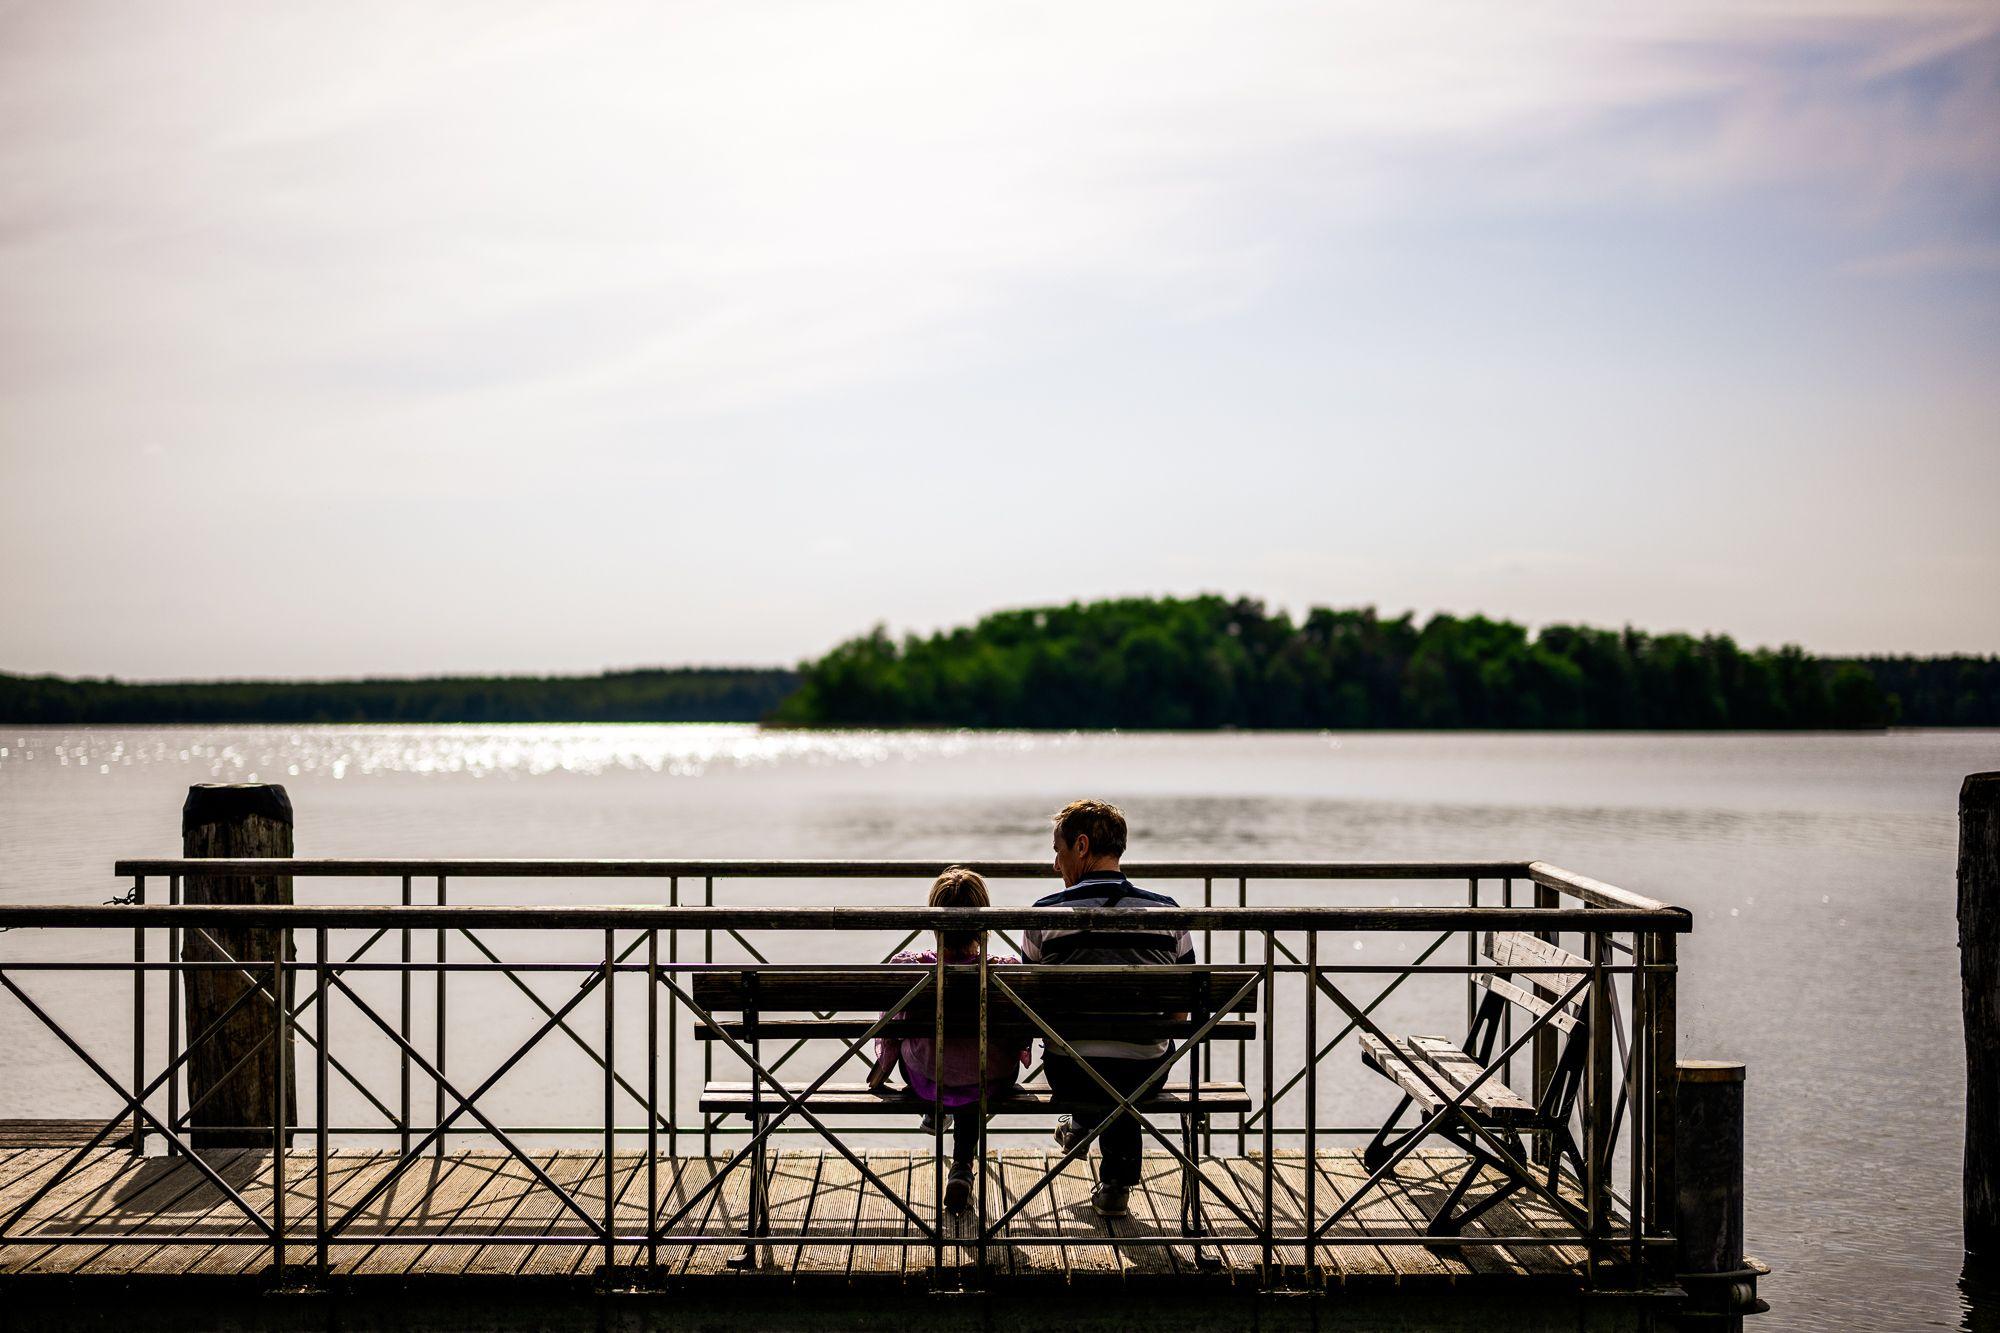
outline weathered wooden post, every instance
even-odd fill
[[[189,1116],[194,1147],[267,1146],[273,1143],[278,1091],[282,1087],[285,1142],[297,1120],[293,1062],[289,1042],[279,1043],[280,1017],[269,994],[273,960],[293,958],[289,932],[267,927],[201,927],[187,930],[182,958],[192,962],[232,960],[242,967],[190,969],[183,974],[191,1049],[188,1061]],[[248,783],[191,785],[183,811],[183,856],[190,858],[244,858],[289,857],[293,854],[293,812],[285,789],[280,785]],[[190,874],[185,881],[182,900],[189,904],[291,904],[293,896],[290,876],[211,876]],[[293,987],[288,974],[282,1000],[289,1012]],[[230,1006],[253,987],[262,989],[230,1012]]]
[[[1961,960],[1963,1026],[1966,1051],[1966,1108],[1963,1173],[1963,1239],[1966,1252],[2000,1256],[2000,1029],[2000,771],[1968,775],[1961,786],[1957,906]]]
[[[1690,1299],[1682,1321],[1689,1326],[1741,1328],[1741,1316],[1768,1308],[1756,1297],[1756,1279],[1763,1267],[1744,1256],[1744,1065],[1735,1062],[1684,1060],[1677,1065],[1675,1085],[1677,1145],[1675,1164],[1678,1276]]]

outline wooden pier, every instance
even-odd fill
[[[1675,941],[1691,924],[1686,912],[1538,862],[1132,866],[1201,904],[1154,914],[1195,934],[1200,963],[1141,967],[831,962],[972,920],[997,933],[1072,925],[1103,910],[727,905],[717,882],[927,877],[924,863],[307,861],[287,859],[121,862],[133,890],[122,905],[0,907],[0,986],[117,1099],[111,1120],[79,1121],[67,1105],[0,1129],[0,1333],[144,1322],[156,1328],[445,1329],[1043,1328],[1727,1329],[1754,1301],[1755,1279],[1726,1226],[1706,1268],[1690,1268],[1681,1218],[1740,1216],[1740,1177],[1709,1169],[1678,1126],[1727,1120],[1678,1110]],[[1103,1132],[1102,1111],[1056,1102],[1037,1071],[992,1103],[970,1210],[941,1206],[943,1132],[915,1125],[936,1104],[847,1081],[878,1034],[970,1035],[1074,1055],[1067,1038],[1146,1029],[1178,1043],[1179,1055],[1117,1105],[1144,1114],[1147,1152],[1127,1217],[1100,1214],[1089,1134],[1066,1153],[1042,1144],[1058,1109]],[[446,878],[662,878],[665,905],[526,907],[446,900]],[[400,879],[401,903],[190,904],[184,886],[194,876]],[[561,1083],[562,1119],[509,1123],[491,1095],[529,1055],[552,1046],[589,1062]],[[1446,881],[1464,905],[1331,902],[1338,883],[1389,879]],[[129,1050],[93,1053],[67,1022],[84,1003],[102,1013],[108,983],[131,1009]],[[229,1048],[217,1079],[260,1068],[231,1120],[217,1121],[190,1058],[208,1042]],[[512,1005],[515,1028],[470,1059],[450,1035],[466,993],[483,1027]],[[1335,1123],[1328,1089],[1376,1080],[1388,1118]],[[1249,885],[1261,879],[1326,882],[1325,905],[1253,905]],[[394,1085],[371,1089],[341,1057],[368,1042],[395,1054]],[[35,930],[86,931],[96,950],[52,959],[23,946]],[[1386,1031],[1372,1015],[1397,992],[1426,1026]],[[220,987],[215,1017],[190,1027],[181,1003],[196,987]],[[1036,863],[981,866],[994,879],[1046,874]],[[1354,955],[1370,935],[1411,956]]]
[[[1307,1270],[1300,1245],[1273,1245],[1269,1272],[1259,1236],[1220,1222],[1198,1251],[1177,1226],[1181,1166],[1167,1154],[1150,1154],[1128,1218],[1102,1220],[1089,1206],[1090,1162],[1072,1162],[1012,1226],[1032,1243],[989,1249],[987,1271],[977,1269],[971,1215],[952,1220],[943,1269],[933,1267],[932,1247],[836,1152],[780,1150],[771,1162],[771,1213],[789,1239],[751,1248],[662,1244],[649,1270],[644,1242],[620,1244],[607,1271],[595,1233],[564,1224],[560,1202],[510,1153],[454,1152],[409,1167],[331,1248],[325,1273],[311,1269],[317,1154],[289,1152],[284,1183],[301,1242],[286,1253],[293,1270],[276,1271],[272,1248],[206,1177],[185,1160],[98,1149],[28,1213],[16,1233],[53,1239],[0,1249],[0,1329],[88,1325],[122,1302],[141,1301],[163,1327],[349,1327],[419,1318],[433,1328],[454,1308],[467,1326],[529,1310],[528,1327],[598,1327],[607,1310],[641,1327],[694,1328],[754,1295],[755,1327],[879,1327],[891,1323],[1215,1327],[1218,1320],[1274,1326],[1361,1327],[1421,1318],[1426,1328],[1641,1328],[1672,1303],[1669,1291],[1610,1294],[1592,1284],[1583,1247],[1561,1241],[1458,1246],[1422,1236],[1423,1222],[1466,1165],[1456,1153],[1412,1153],[1390,1184],[1335,1228]],[[396,1153],[341,1149],[328,1154],[328,1199],[344,1211],[393,1168]],[[14,1208],[64,1163],[73,1148],[0,1149],[0,1211]],[[269,1150],[216,1149],[203,1158],[254,1207],[269,1209],[273,1175]],[[544,1149],[533,1160],[589,1210],[603,1208],[602,1154]],[[1009,1149],[993,1154],[988,1220],[1057,1161],[1054,1151]],[[867,1149],[866,1165],[923,1212],[933,1207],[928,1154]],[[1566,1235],[1565,1220],[1530,1198],[1495,1207],[1468,1235]],[[619,1155],[610,1174],[618,1228],[644,1233],[645,1158]],[[1301,1151],[1276,1153],[1274,1208],[1283,1229],[1303,1226],[1308,1168]],[[1368,1178],[1357,1151],[1319,1152],[1314,1185],[1321,1208],[1336,1206]],[[1251,1208],[1260,1206],[1261,1156],[1202,1158],[1203,1175]],[[674,1207],[724,1164],[721,1158],[656,1160],[662,1202]],[[740,1168],[700,1214],[700,1230],[723,1233],[744,1224],[749,1172]],[[1274,1283],[1292,1291],[1273,1308]]]

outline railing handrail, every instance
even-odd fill
[[[631,929],[966,930],[1130,924],[1131,913],[1114,909],[869,907],[676,907],[635,904],[521,906],[476,904],[428,905],[21,904],[0,906],[0,928],[131,928],[203,925],[348,928]],[[1536,930],[1688,932],[1692,916],[1683,909],[1551,908],[1489,906],[1333,907],[1189,907],[1148,909],[1148,926],[1184,929],[1310,931]]]
[[[113,863],[116,876],[281,875],[297,877],[530,878],[930,878],[952,865],[968,865],[990,879],[1053,879],[1050,861],[890,859],[880,860],[780,859],[352,858],[126,858]],[[1541,861],[1133,861],[1122,867],[1128,876],[1142,880],[1250,879],[1321,880],[1521,879],[1564,891],[1597,907],[1669,913],[1683,909]]]
[[[294,858],[263,859],[131,858],[115,861],[114,872],[118,876],[216,873],[218,867],[251,866],[259,873],[280,873],[298,876],[530,877],[693,878],[885,878],[935,875],[949,866],[970,866],[989,878],[1021,879],[1054,878],[1051,860],[933,859],[390,858]],[[1130,861],[1121,867],[1128,876],[1168,879],[1301,878],[1387,879],[1529,877],[1531,861],[1351,862],[1291,861]]]

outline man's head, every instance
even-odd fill
[[[1127,827],[1123,813],[1115,806],[1103,801],[1085,799],[1072,802],[1054,815],[1054,866],[1066,886],[1073,885],[1090,871],[1117,870],[1126,845]]]

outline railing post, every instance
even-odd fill
[[[704,1085],[713,1082],[714,1041],[704,1041],[699,1043],[702,1055]],[[702,1115],[703,1137],[703,1153],[705,1158],[713,1158],[713,1131],[714,1117],[704,1111]],[[703,930],[704,965],[712,965],[714,961],[714,934],[712,926],[704,925]],[[704,907],[714,906],[713,876],[704,876]],[[753,1093],[757,1082],[753,1077]]]
[[[444,1083],[447,1072],[447,973],[444,966],[448,951],[447,931],[441,927],[435,931],[434,949],[437,966],[434,989],[434,1064],[438,1076],[434,1081],[434,1128],[444,1123],[446,1097]],[[446,876],[438,875],[436,885],[436,904],[441,908],[447,904]],[[441,1160],[445,1150],[445,1134],[438,1134],[433,1145],[433,1156]]]
[[[601,984],[604,991],[603,1138],[605,1161],[603,1230],[603,1258],[606,1281],[610,1280],[615,1263],[615,1207],[617,1196],[615,1185],[615,956],[615,928],[604,931],[604,952]]]
[[[1317,1125],[1317,1016],[1319,997],[1317,989],[1318,932],[1310,929],[1306,932],[1304,1043],[1306,1061],[1304,1126],[1306,1182],[1304,1264],[1309,1284],[1315,1271],[1314,1239],[1317,1223],[1317,1156],[1316,1147]]]
[[[401,1152],[406,1156],[411,1148],[413,1115],[412,1068],[409,1048],[412,1041],[413,990],[412,985],[412,933],[406,921],[400,928],[400,1001],[399,1034],[403,1042],[399,1047]],[[407,908],[413,904],[412,877],[404,874],[401,878],[401,905]]]
[[[1587,1055],[1588,1097],[1585,1116],[1587,1149],[1586,1177],[1589,1253],[1594,1266],[1609,1230],[1611,1156],[1612,1050],[1612,1022],[1607,965],[1608,936],[1600,930],[1586,935],[1586,948],[1591,967],[1587,1004],[1589,1039]]]
[[[287,1258],[285,1240],[287,1223],[285,1210],[287,1129],[286,1098],[282,1087],[273,1087],[270,1101],[272,1112],[273,1244],[273,1279],[282,1282]],[[291,1016],[283,974],[284,946],[280,943],[271,962],[271,990],[274,997],[274,1030],[277,1078],[284,1084],[290,1084],[288,1074],[291,1067]]]
[[[146,989],[147,973],[143,966],[147,958],[146,930],[141,926],[133,931],[133,1033],[132,1040],[133,1060],[131,1093],[136,1099],[146,1086]],[[136,1157],[144,1157],[144,1118],[135,1110],[131,1116],[130,1153]],[[135,875],[131,897],[134,904],[143,906],[145,902],[145,877]]]
[[[670,990],[668,997],[668,1139],[670,1159],[678,1161],[678,1135],[679,1113],[678,1088],[679,994]],[[668,941],[670,970],[677,973],[679,926],[671,926],[668,932]],[[670,879],[670,907],[679,907],[678,876]]]
[[[181,1054],[180,1026],[182,981],[178,965],[181,957],[181,929],[176,925],[167,930],[168,963],[167,982],[167,1060],[170,1071],[167,1083],[168,1112],[167,1125],[177,1136],[183,1132],[180,1112],[182,1072],[178,1066]],[[181,897],[180,876],[169,876],[169,905],[179,905]],[[177,1156],[179,1151],[170,1141],[167,1152]]]
[[[1263,1149],[1261,1258],[1266,1286],[1272,1285],[1274,1277],[1274,1216],[1273,1212],[1275,1100],[1273,1096],[1276,1001],[1275,988],[1275,952],[1274,931],[1264,931],[1263,989],[1265,1022],[1262,1034],[1262,1145]]]
[[[315,1113],[316,1163],[315,1196],[316,1221],[315,1232],[315,1265],[322,1281],[328,1275],[328,1162],[329,1088],[328,1082],[330,1009],[327,962],[328,932],[324,927],[316,929],[315,962],[316,1004],[316,1066]]]
[[[1202,1137],[1202,1153],[1213,1156],[1213,1133],[1210,1117],[1203,1117],[1199,1123]],[[1213,929],[1204,925],[1201,960],[1212,965],[1215,961],[1213,949]],[[1191,1079],[1198,1083],[1203,1077],[1203,1050],[1197,1049],[1191,1056]],[[1213,877],[1203,877],[1203,904],[1204,908],[1213,906]],[[1209,1062],[1211,1068],[1213,1063],[1211,1058]]]
[[[1660,930],[1650,935],[1652,1008],[1650,1072],[1653,1084],[1648,1140],[1650,1170],[1649,1199],[1652,1209],[1650,1232],[1657,1236],[1677,1234],[1679,1113],[1675,1085],[1678,1062],[1677,1029],[1677,937],[1669,930]]]
[[[647,1267],[651,1276],[657,1269],[658,1178],[658,1112],[657,1105],[659,1046],[658,1037],[658,928],[650,928],[648,933],[647,980],[647,1146]]]

